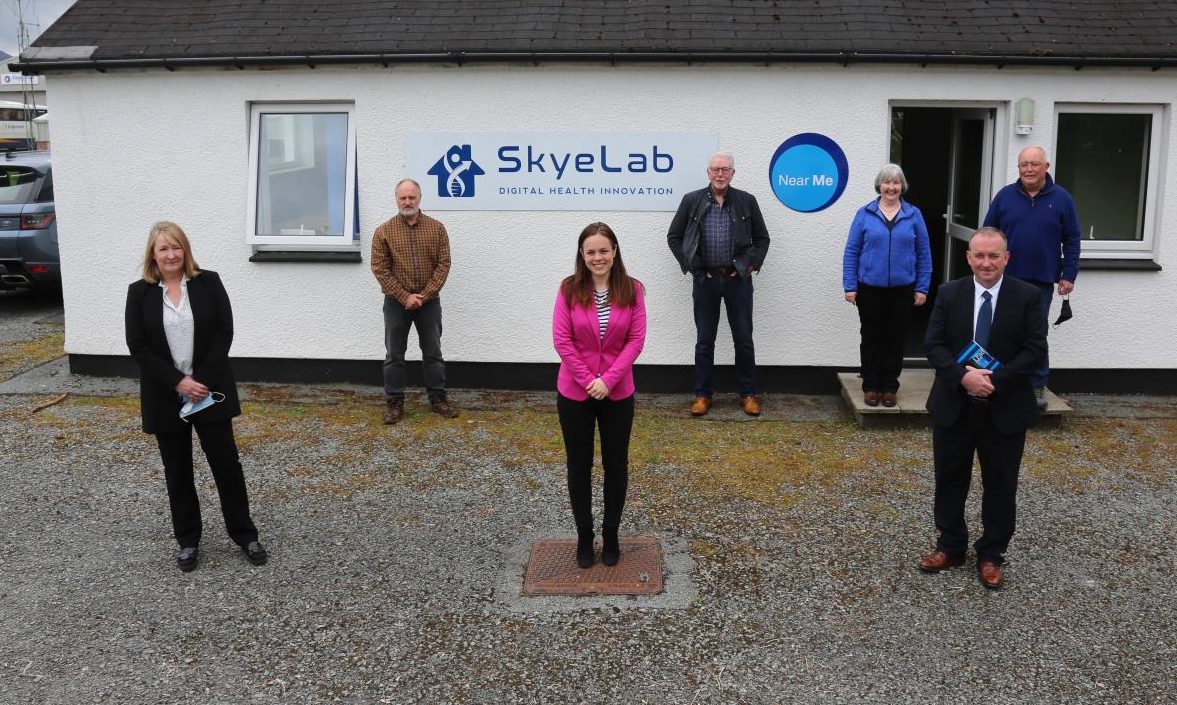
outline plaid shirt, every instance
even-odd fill
[[[421,294],[426,301],[436,297],[446,281],[451,265],[448,235],[444,226],[438,221],[420,213],[416,225],[411,225],[399,214],[377,227],[373,236],[370,262],[371,268],[385,295],[393,296],[403,305],[410,294]]]
[[[725,200],[725,206],[720,206],[712,195],[711,203],[702,221],[701,243],[704,265],[707,268],[732,267],[732,244],[730,207]]]

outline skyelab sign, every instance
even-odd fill
[[[675,211],[685,193],[706,186],[706,161],[717,148],[717,136],[704,133],[414,133],[407,138],[406,153],[409,173],[421,183],[425,210],[546,210]]]

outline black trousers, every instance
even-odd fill
[[[983,533],[974,545],[978,559],[1003,563],[1003,556],[1015,531],[1016,509],[1016,494],[1019,471],[1025,443],[1025,430],[1011,434],[1000,433],[993,425],[988,407],[970,404],[965,407],[957,424],[947,428],[936,426],[933,431],[933,445],[935,472],[934,520],[940,533],[936,548],[954,556],[962,555],[967,551],[968,532],[965,519],[965,504],[971,484],[974,451],[979,460],[981,468]]]
[[[232,421],[194,424],[203,451],[213,474],[227,531],[232,540],[242,547],[258,539],[258,531],[250,516],[247,492],[242,468],[232,429]],[[174,533],[180,547],[198,547],[202,532],[202,521],[194,479],[191,429],[177,434],[161,434],[156,436],[164,466]]]
[[[634,416],[634,396],[619,401],[588,399],[584,401],[576,401],[558,394],[557,407],[567,458],[567,477],[570,501],[575,522],[578,529],[593,528],[591,501],[595,426],[600,428],[602,464],[604,475],[604,527],[619,527],[628,485],[628,451]]]
[[[874,287],[859,283],[856,304],[860,319],[861,342],[860,347],[862,387],[864,391],[894,392],[898,390],[904,350],[914,295],[914,286],[898,287]]]

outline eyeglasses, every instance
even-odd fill
[[[1038,168],[1044,165],[1044,162],[1036,161],[1026,161],[1018,163],[1018,167],[1023,169],[1026,168]]]
[[[719,174],[732,173],[734,172],[734,168],[728,167],[709,167],[708,169],[709,173]]]

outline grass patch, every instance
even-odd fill
[[[64,331],[58,331],[32,340],[12,343],[7,343],[0,347],[0,380],[6,380],[19,373],[56,359],[64,355]]]

